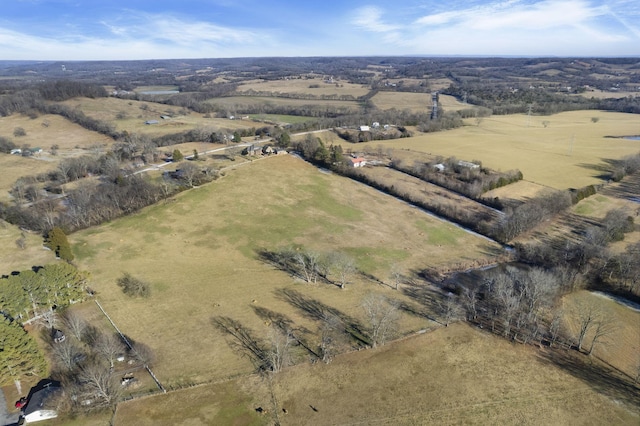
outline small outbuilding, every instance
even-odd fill
[[[60,330],[58,329],[56,329],[52,331],[52,338],[55,343],[61,343],[65,341],[66,337],[64,333]]]
[[[160,122],[157,120],[148,120],[143,124],[148,125],[152,125],[157,124]]]

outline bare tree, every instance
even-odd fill
[[[84,335],[88,325],[86,321],[83,317],[72,311],[66,310],[61,316],[61,320],[62,324],[67,330],[70,333],[79,341],[82,341]]]
[[[322,361],[328,364],[331,362],[337,349],[341,342],[341,337],[344,336],[345,330],[344,325],[338,316],[329,312],[324,313],[323,324],[321,331],[320,352],[322,357]]]
[[[593,301],[586,301],[580,300],[574,306],[572,310],[572,315],[578,326],[577,346],[580,352],[584,344],[585,339],[589,333],[593,331],[593,338],[589,349],[587,353],[590,355],[598,343],[602,343],[605,337],[613,333],[616,329],[614,318],[610,313],[604,310],[600,305]]]
[[[551,320],[548,327],[548,331],[550,339],[550,346],[553,346],[562,332],[562,325],[564,317],[564,311],[561,309],[554,309]]]
[[[319,254],[313,251],[307,250],[298,250],[294,255],[294,259],[298,266],[301,274],[304,280],[309,283],[316,283],[320,265],[320,258]]]
[[[291,346],[293,339],[290,332],[283,331],[276,326],[272,326],[270,329],[268,338],[269,344],[269,348],[266,352],[266,356],[268,364],[268,368],[271,372],[276,373],[280,372],[284,368],[291,364]]]
[[[399,318],[398,304],[379,294],[370,294],[362,300],[361,305],[368,321],[369,328],[368,332],[372,347],[376,348],[378,344],[383,345],[386,341],[395,331],[397,322]]]
[[[52,356],[56,364],[64,371],[70,371],[74,369],[78,363],[84,356],[82,349],[74,343],[68,339],[64,341],[56,344],[52,346]]]
[[[357,270],[355,262],[351,257],[344,253],[338,252],[334,252],[331,256],[331,262],[332,268],[338,277],[338,281],[340,288],[344,289],[346,285],[349,281],[352,276]]]
[[[457,319],[460,314],[460,307],[458,303],[454,294],[450,293],[445,295],[443,299],[439,302],[440,307],[441,315],[444,321],[446,328],[453,321]]]
[[[77,377],[81,390],[82,400],[90,400],[93,407],[110,407],[117,403],[121,393],[121,386],[117,379],[108,366],[104,364],[96,362],[90,362],[82,368]]]
[[[398,291],[400,285],[403,278],[402,270],[398,264],[393,264],[390,270],[390,278],[391,278],[394,285],[394,289]]]
[[[461,300],[463,305],[467,311],[468,319],[472,320],[476,320],[478,315],[478,304],[479,300],[478,295],[478,288],[474,286],[472,287],[463,287],[461,295]]]
[[[95,351],[105,359],[109,364],[110,368],[114,368],[114,363],[118,356],[124,352],[124,345],[119,336],[109,333],[104,333],[99,336],[94,346]]]

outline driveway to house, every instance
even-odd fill
[[[9,413],[4,394],[0,387],[0,425],[5,426],[12,425],[16,425],[19,419],[19,413]]]

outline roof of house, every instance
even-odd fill
[[[362,157],[354,157],[356,158],[351,157],[350,160],[353,164],[364,162],[366,161],[366,159]]]
[[[28,417],[39,411],[56,411],[46,403],[48,403],[54,395],[61,391],[61,388],[59,382],[49,381],[42,386],[42,387],[31,394],[25,407],[23,407],[22,412],[25,417]],[[47,418],[52,418],[48,416]]]

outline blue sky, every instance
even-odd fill
[[[640,0],[404,0],[400,1],[358,0],[293,1],[279,0],[3,0],[0,10],[0,60],[108,60],[269,56],[465,55],[528,56],[640,56]]]

